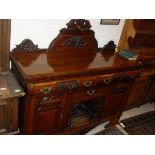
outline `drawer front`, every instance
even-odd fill
[[[74,78],[66,80],[59,80],[51,82],[38,83],[34,84],[27,84],[27,89],[29,94],[33,95],[42,94],[48,94],[66,91],[67,90],[73,90],[79,88],[87,88],[101,84],[108,84],[112,82],[112,76],[114,75],[102,75],[100,76],[92,76],[84,77]]]
[[[93,76],[89,77],[82,78],[78,81],[80,82],[80,87],[85,87],[86,88],[96,85],[100,83],[99,79],[95,76]]]
[[[78,91],[74,92],[73,91],[70,95],[71,99],[71,103],[76,103],[87,100],[92,99],[98,96],[103,96],[110,92],[111,91],[111,87],[89,87],[91,88],[83,89],[79,89]]]
[[[61,81],[57,81],[44,83],[32,84],[28,84],[28,93],[32,95],[36,95],[39,94],[43,95],[54,94],[61,93],[67,90],[71,90],[74,89],[79,88],[80,84],[79,85],[79,80],[75,79],[70,79],[72,80]]]
[[[109,74],[105,75],[98,75],[97,77],[99,78],[100,82],[101,83],[106,85],[112,83],[114,80],[114,74]]]
[[[27,85],[28,93],[31,95],[35,95],[40,94],[45,95],[50,94],[56,91],[57,85],[56,87],[56,82],[50,82],[48,83],[43,83],[33,84],[29,84]]]
[[[98,84],[99,82],[96,77],[88,77],[86,78],[74,79],[59,81],[61,80],[57,81],[43,83],[31,84],[29,84],[27,85],[28,93],[32,95],[42,94],[43,95],[47,94],[51,94],[59,92],[62,92],[75,89],[82,87],[87,87],[85,88]]]

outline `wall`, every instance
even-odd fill
[[[11,29],[11,49],[13,49],[17,43],[18,45],[22,40],[27,38],[31,39],[34,43],[39,45],[39,48],[48,48],[48,47],[50,43],[58,34],[60,29],[64,27],[66,27],[66,23],[70,20],[68,19],[62,19],[42,20],[18,20],[14,19],[16,20],[12,20]],[[116,44],[118,44],[121,33],[124,23],[125,20],[121,19],[119,25],[100,25],[100,19],[91,19],[90,22],[92,26],[92,28],[95,32],[95,36],[98,42],[99,47],[103,47],[108,41],[113,40],[114,40]]]

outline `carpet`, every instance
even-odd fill
[[[113,127],[108,128],[97,134],[98,135],[124,135],[124,133],[120,131],[117,127],[113,126]]]
[[[124,130],[130,134],[131,135],[155,135],[155,111],[150,111],[152,112],[149,112],[133,117],[126,119],[120,122],[124,124]]]

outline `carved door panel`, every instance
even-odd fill
[[[48,134],[53,133],[57,131],[61,130],[63,121],[63,113],[64,107],[61,96],[60,98],[47,97],[43,97],[38,106],[37,107],[35,117],[35,133],[38,134]]]
[[[105,105],[103,109],[104,109],[103,116],[111,116],[121,112],[121,109],[123,102],[124,93],[120,93],[118,94],[114,94],[111,96],[110,97],[107,101],[107,103],[105,103]]]
[[[147,93],[145,97],[145,103],[151,102],[155,101],[155,78],[154,78],[151,83]]]
[[[128,90],[130,82],[126,83],[122,82],[124,83],[119,83],[114,86],[111,95],[110,93],[105,101],[103,109],[103,117],[117,115],[117,114],[120,115],[126,102],[126,97]]]
[[[125,105],[125,110],[126,110],[137,107],[143,104],[144,102],[145,96],[148,89],[150,85],[150,81],[151,82],[149,77],[141,77],[137,79],[136,79],[132,85],[132,86],[130,90],[126,106]]]
[[[8,112],[7,102],[4,100],[0,100],[0,134],[7,133],[8,132],[7,129],[8,131],[7,126],[7,112],[8,114],[7,110]]]

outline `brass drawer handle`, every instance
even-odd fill
[[[95,91],[93,88],[92,90],[89,90],[85,93],[90,96],[94,95]]]
[[[112,78],[108,78],[103,80],[105,84],[107,84],[111,83],[112,80],[110,79]]]
[[[86,81],[82,83],[87,87],[91,86],[92,85],[92,81],[90,80]]]
[[[45,87],[39,90],[44,94],[51,93],[52,89],[52,87]]]
[[[130,78],[133,79],[137,78],[139,76],[137,75],[130,75]]]

